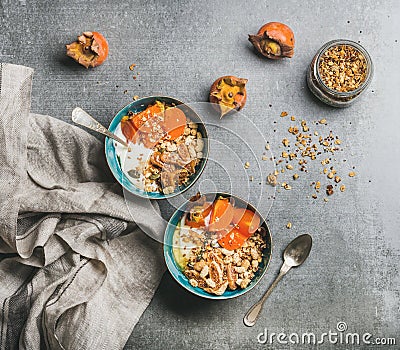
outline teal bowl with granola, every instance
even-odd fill
[[[129,142],[129,148],[109,138],[105,139],[105,152],[108,165],[117,181],[129,192],[140,197],[152,199],[163,199],[175,196],[185,191],[195,183],[204,169],[207,162],[209,151],[209,145],[206,127],[200,117],[192,108],[175,98],[163,96],[152,96],[139,99],[129,104],[119,111],[110,123],[109,130],[113,133]]]
[[[195,295],[205,298],[218,300],[233,298],[242,295],[255,287],[266,273],[271,258],[272,248],[272,241],[270,232],[265,221],[257,210],[251,204],[236,196],[224,193],[205,193],[187,201],[178,208],[172,216],[167,226],[164,237],[164,255],[167,267],[173,278],[183,287]]]

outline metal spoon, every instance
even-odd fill
[[[100,133],[120,143],[126,147],[128,147],[128,143],[109,131],[109,130],[102,125],[96,120],[81,108],[77,106],[72,112],[72,121],[78,124],[86,127],[92,130]]]
[[[244,317],[243,321],[246,326],[251,327],[255,324],[259,316],[265,302],[275,287],[282,278],[292,267],[296,267],[301,265],[307,258],[310,252],[312,245],[312,240],[311,236],[307,234],[304,234],[297,237],[292,241],[288,245],[285,250],[283,255],[284,259],[284,262],[280,270],[279,274],[271,285],[265,293],[257,303],[252,306]]]

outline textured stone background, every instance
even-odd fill
[[[33,112],[52,115],[68,121],[71,110],[78,104],[107,124],[121,107],[130,102],[133,95],[170,95],[189,102],[206,101],[209,85],[220,75],[232,74],[248,78],[248,102],[244,112],[273,146],[271,151],[278,154],[280,140],[286,135],[287,121],[281,121],[279,115],[282,110],[311,121],[325,117],[331,130],[341,136],[346,151],[340,156],[348,160],[340,165],[348,190],[342,194],[335,194],[328,203],[306,197],[312,193],[309,184],[320,176],[321,164],[314,162],[307,177],[303,175],[292,191],[279,192],[269,212],[270,201],[262,200],[258,206],[268,217],[274,243],[274,252],[269,271],[257,288],[239,299],[219,302],[200,299],[183,290],[166,274],[151,304],[132,333],[125,349],[206,348],[222,349],[245,348],[267,348],[257,343],[257,335],[266,328],[271,332],[325,332],[336,329],[337,322],[345,321],[350,332],[370,332],[376,337],[397,337],[397,349],[400,343],[399,234],[400,219],[399,182],[399,77],[400,3],[396,1],[272,1],[153,1],[122,2],[109,0],[98,2],[62,1],[0,0],[0,61],[31,66],[35,69],[32,103]],[[305,70],[315,52],[323,43],[336,38],[346,38],[361,42],[370,52],[375,64],[375,78],[361,101],[349,109],[339,110],[323,106],[308,91],[305,81]],[[271,296],[257,325],[250,329],[243,326],[242,316],[268,286],[280,267],[282,251],[291,238],[308,231],[314,237],[314,248],[306,264],[286,277]],[[256,32],[263,23],[273,20],[282,21],[291,25],[296,37],[296,52],[293,59],[276,62],[265,60],[256,55],[247,39],[247,34]],[[83,30],[98,30],[106,36],[110,44],[110,57],[104,65],[93,70],[85,70],[65,56],[64,44],[70,42]],[[212,163],[202,177],[222,190],[226,189],[226,179],[218,175]],[[238,147],[226,133],[217,129],[211,136],[233,148]],[[243,177],[230,173],[232,190],[242,188]],[[254,180],[249,191],[251,199],[258,200],[261,186]],[[127,66],[136,62],[139,75],[135,81]],[[303,349],[307,346],[274,345],[273,349]],[[321,349],[345,349],[351,346],[324,344]],[[253,138],[245,125],[240,135],[245,141]],[[345,176],[353,165],[358,175],[351,181]],[[165,218],[172,211],[170,203],[162,203]],[[284,227],[289,220],[294,224],[290,231]],[[263,163],[262,177],[270,165]],[[261,154],[264,143],[255,152]]]

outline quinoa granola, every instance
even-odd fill
[[[189,180],[190,176],[195,173],[196,167],[203,157],[204,141],[201,132],[199,132],[197,124],[187,119],[187,125],[183,135],[174,140],[163,139],[153,148],[153,152],[144,170],[145,182],[145,191],[154,191],[155,186],[160,193],[168,194],[174,192],[177,186],[185,185]]]
[[[199,287],[212,294],[221,295],[227,290],[245,289],[254,277],[259,268],[259,265],[262,261],[262,253],[266,246],[265,240],[262,235],[263,231],[259,230],[248,239],[239,249],[233,250],[228,250],[219,246],[211,239],[205,240],[203,245],[193,248],[192,253],[184,270],[184,273],[193,287]]]
[[[158,192],[166,194],[173,193],[179,186],[187,184],[190,178],[196,171],[196,167],[203,157],[204,141],[203,136],[198,129],[198,124],[189,119],[178,106],[168,105],[157,100],[154,105],[149,105],[144,111],[137,113],[130,112],[121,119],[121,129],[126,139],[134,144],[139,144],[151,150],[151,155],[144,157],[138,157],[139,164],[127,172],[133,179],[143,179],[143,189],[147,192]]]

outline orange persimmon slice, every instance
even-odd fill
[[[121,130],[126,139],[132,142],[134,142],[136,133],[137,133],[137,129],[132,121],[133,120],[128,119],[126,120],[122,120],[121,123]]]
[[[219,198],[214,202],[213,207],[210,218],[209,229],[211,231],[217,231],[222,230],[226,228],[231,224],[233,217],[234,209],[230,202],[228,198]]]
[[[232,250],[239,249],[244,243],[247,239],[248,237],[244,236],[238,229],[234,227],[226,234],[221,238],[218,241],[219,245],[224,248],[228,250]]]
[[[186,117],[183,111],[176,107],[172,108],[165,109],[164,116],[164,129],[169,135],[171,140],[174,140],[182,135],[183,135],[186,125]]]
[[[236,226],[241,233],[247,237],[249,237],[259,228],[260,222],[260,218],[257,214],[252,211],[248,209],[239,208],[235,208],[233,217],[232,221]]]

